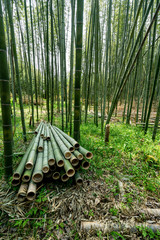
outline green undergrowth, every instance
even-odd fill
[[[138,186],[144,187],[146,191],[149,191],[155,194],[159,197],[160,193],[160,177],[159,173],[160,165],[160,137],[157,133],[157,139],[154,143],[151,137],[153,133],[149,130],[145,136],[143,131],[139,128],[134,126],[127,125],[120,123],[110,123],[110,139],[108,144],[104,144],[104,136],[101,136],[101,129],[90,123],[91,124],[81,124],[81,138],[80,142],[82,146],[89,150],[93,152],[94,156],[93,160],[91,160],[91,169],[95,172],[97,176],[103,176],[103,172],[113,175],[123,176],[126,175],[131,178],[134,183]]]

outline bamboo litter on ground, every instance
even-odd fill
[[[35,135],[32,140],[29,146],[20,163],[15,171],[13,175],[12,181],[12,185],[15,186],[21,185],[20,186],[17,197],[20,202],[25,200],[27,197],[27,200],[33,200],[36,198],[37,186],[44,180],[52,177],[53,181],[60,180],[63,182],[67,182],[69,179],[74,177],[74,179],[77,185],[83,185],[83,180],[78,170],[82,168],[87,170],[90,165],[89,161],[93,156],[93,154],[81,146],[79,144],[76,140],[66,134],[58,128],[42,121],[41,122],[35,131]]]

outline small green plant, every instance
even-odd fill
[[[102,231],[97,231],[97,236],[100,238],[98,239],[103,239],[102,235]]]
[[[115,231],[113,231],[112,230],[111,235],[115,240],[119,240],[117,239],[121,240],[119,239],[124,240],[126,239],[119,233]]]
[[[88,214],[90,216],[94,216],[93,210],[91,208]]]
[[[149,239],[147,240],[152,239],[158,239],[156,240],[160,239],[160,231],[156,230],[158,231],[154,232],[153,231],[151,228],[149,228],[142,226],[137,226],[138,232],[139,230],[139,235],[140,235],[145,239]]]
[[[114,208],[110,208],[109,211],[113,216],[117,216],[118,214],[118,209]]]

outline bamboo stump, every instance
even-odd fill
[[[109,141],[110,127],[110,125],[108,123],[105,128],[105,143],[108,143]]]

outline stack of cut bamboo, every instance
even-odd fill
[[[61,179],[62,182],[67,182],[70,178],[74,176],[77,185],[82,185],[83,181],[78,171],[81,167],[84,169],[88,169],[90,165],[87,159],[91,159],[93,156],[93,154],[80,146],[78,142],[71,137],[66,134],[58,128],[42,121],[39,125],[35,131],[35,135],[30,144],[19,165],[13,175],[12,184],[13,186],[17,186],[21,183],[17,196],[19,201],[23,201],[27,198],[29,200],[33,200],[36,196],[37,184],[42,182],[46,178],[51,178],[55,180]]]

